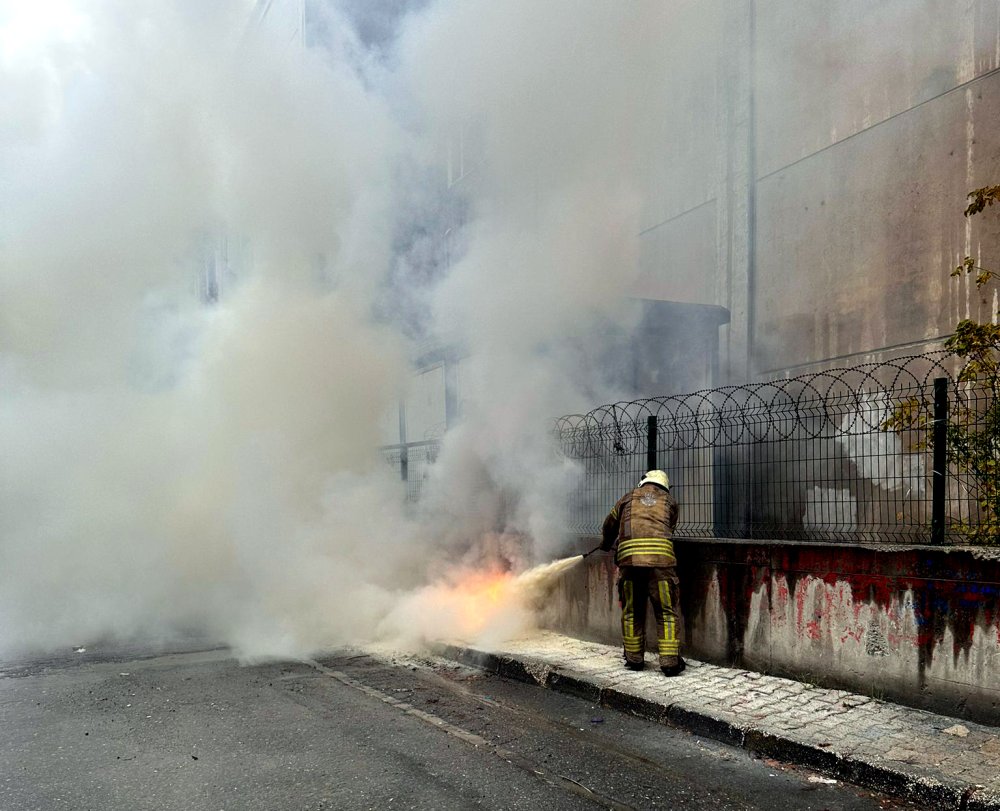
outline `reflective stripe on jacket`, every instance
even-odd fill
[[[602,549],[615,551],[615,561],[618,566],[674,566],[676,562],[671,536],[677,523],[679,511],[677,503],[667,490],[656,484],[649,482],[624,495],[615,505],[605,520],[602,530]]]

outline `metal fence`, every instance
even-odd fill
[[[596,535],[609,508],[650,468],[666,469],[682,511],[677,537],[916,543],[1000,543],[1000,403],[992,388],[957,382],[954,373],[961,364],[945,352],[778,380],[602,406],[585,414],[565,416],[556,421],[555,437],[561,453],[581,465],[581,484],[571,497],[571,532]],[[398,470],[410,501],[416,501],[440,448],[439,439],[381,447],[382,458]]]
[[[415,502],[419,500],[423,484],[429,474],[429,468],[436,461],[441,443],[438,439],[385,446],[378,448],[384,461],[398,469],[401,480],[406,483],[406,498],[408,502]]]
[[[950,371],[952,357],[940,353],[768,382],[701,391],[692,394],[612,404],[557,420],[556,436],[563,453],[583,466],[583,483],[573,502],[573,530],[582,534],[596,534],[607,511],[650,467],[667,470],[681,508],[678,537],[898,542],[990,541],[991,526],[983,534],[984,498],[988,501],[1000,454],[995,438],[999,425],[990,391],[957,384]],[[979,470],[958,458],[954,434],[963,423],[979,446]]]

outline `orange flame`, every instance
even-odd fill
[[[547,564],[516,574],[507,571],[458,569],[448,573],[443,580],[422,589],[402,608],[401,620],[406,623],[419,616],[426,627],[426,635],[467,640],[480,639],[485,632],[492,634],[517,633],[530,625],[539,595],[544,595],[547,584],[554,582],[553,578],[583,559],[577,556]]]
[[[512,587],[513,578],[508,572],[467,572],[453,588],[442,593],[454,613],[459,617],[463,633],[469,635],[477,635],[490,625],[499,613],[515,601],[516,595]]]

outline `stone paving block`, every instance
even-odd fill
[[[600,702],[602,686],[596,683],[594,679],[583,673],[576,673],[567,669],[559,668],[552,670],[549,674],[546,686],[557,691],[576,696],[595,704]]]
[[[667,711],[666,720],[671,724],[688,730],[696,734],[736,746],[743,746],[744,732],[733,719],[728,719],[720,714],[713,714],[708,711],[700,711],[696,709],[674,705]]]
[[[699,681],[691,683],[692,689],[714,692],[723,695],[733,695],[734,691],[731,685],[728,681],[713,675],[702,680],[699,676]],[[685,682],[690,681],[685,678]]]
[[[730,703],[731,707],[742,712],[749,712],[755,710],[759,705],[752,697],[746,696],[741,696]]]
[[[968,811],[998,811],[1000,808],[1000,791],[995,791],[983,789],[978,789],[971,792],[967,795],[967,801],[965,807]]]
[[[496,673],[500,676],[532,684],[544,686],[547,671],[551,668],[540,660],[507,656],[500,656]]]
[[[781,683],[765,683],[759,684],[754,688],[756,692],[772,695],[781,691],[782,687]]]
[[[663,721],[667,716],[669,707],[659,702],[647,698],[636,692],[623,690],[616,687],[609,687],[602,691],[600,699],[603,705],[613,709],[626,712],[654,721]]]
[[[751,752],[776,759],[792,762],[831,774],[837,773],[840,768],[840,757],[834,752],[798,741],[792,740],[784,736],[770,734],[756,729],[746,730],[743,746]]]

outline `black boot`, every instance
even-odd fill
[[[661,667],[663,674],[668,677],[675,677],[685,670],[686,664],[682,658],[679,658],[677,664],[672,666],[667,666]]]
[[[625,663],[625,667],[630,670],[637,671],[642,671],[645,667],[645,662],[633,662],[626,660]]]

